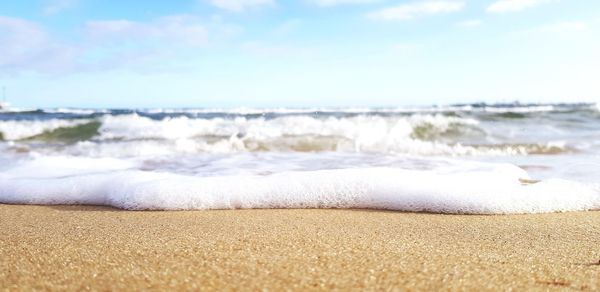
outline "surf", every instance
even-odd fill
[[[12,204],[73,204],[102,205],[133,210],[188,210],[274,208],[353,208],[461,214],[501,214],[579,211],[600,209],[600,186],[556,179],[532,183],[527,173],[520,168],[506,164],[480,164],[459,168],[440,168],[433,170],[414,170],[387,168],[367,168],[280,172],[268,175],[231,175],[204,177],[135,169],[132,163],[111,159],[67,158],[53,157],[27,161],[18,166],[3,172],[0,176],[0,202]]]

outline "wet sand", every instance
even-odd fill
[[[442,289],[569,289],[600,290],[600,212],[528,215],[481,216],[424,214],[362,210],[243,210],[160,212],[133,212],[101,207],[0,205],[0,287],[10,290],[49,289],[145,289],[190,288],[255,290],[260,289],[373,289],[405,288],[421,290]]]

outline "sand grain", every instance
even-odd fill
[[[132,212],[100,207],[0,205],[0,287],[10,290],[37,289],[130,289],[199,288],[252,290],[266,288],[274,290],[282,288],[301,289],[393,288],[432,289],[567,289],[600,290],[600,212],[502,216],[473,216],[422,214],[361,210],[237,210],[169,212]]]

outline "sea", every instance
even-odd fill
[[[7,109],[0,112],[0,204],[68,204],[101,205],[133,210],[192,210],[258,208],[342,208],[461,214],[515,214],[600,210],[600,104],[583,103],[573,104],[480,104],[422,107],[349,108],[123,109]]]

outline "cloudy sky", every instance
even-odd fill
[[[440,104],[483,101],[490,102],[524,101],[539,102],[600,101],[600,0],[229,0],[156,0],[134,1],[99,0],[21,0],[0,3],[0,85],[6,86],[12,105],[28,107],[225,107],[386,106]]]

